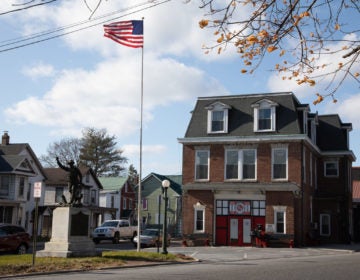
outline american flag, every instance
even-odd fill
[[[139,48],[143,47],[143,20],[130,20],[126,21],[115,22],[104,26],[104,32],[105,30],[104,36],[109,38],[120,44],[130,47],[135,48]]]

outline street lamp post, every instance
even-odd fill
[[[164,216],[163,227],[162,246],[162,254],[167,254],[167,214],[168,201],[167,190],[168,189],[170,185],[170,181],[168,180],[163,180],[162,183],[164,198]]]

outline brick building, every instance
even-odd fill
[[[206,237],[215,245],[226,245],[241,246],[252,245],[251,232],[260,224],[269,235],[285,236],[294,240],[296,246],[308,245],[319,239],[323,242],[347,242],[352,233],[351,178],[351,169],[355,156],[349,148],[349,134],[353,125],[341,121],[338,115],[320,115],[310,112],[309,104],[301,104],[293,93],[272,93],[268,94],[237,95],[198,98],[184,137],[177,140],[183,145],[183,237],[194,240]]]

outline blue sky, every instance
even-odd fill
[[[139,170],[140,92],[141,49],[128,48],[103,37],[102,23],[91,28],[37,44],[0,53],[1,74],[0,131],[8,131],[11,143],[29,143],[37,156],[45,154],[49,144],[67,137],[81,137],[81,132],[84,127],[106,128],[110,135],[115,135],[119,146],[131,163]],[[183,0],[163,1],[124,0],[120,1],[103,1],[93,18],[115,11],[122,11],[104,19],[112,21],[145,18],[144,80],[143,163],[142,172],[143,178],[151,172],[166,174],[181,174],[182,147],[176,139],[184,136],[197,97],[206,96],[284,91],[293,91],[302,103],[309,103],[312,111],[321,114],[338,113],[343,122],[353,122],[350,145],[358,159],[360,151],[360,109],[360,92],[358,84],[347,80],[337,94],[338,104],[333,104],[330,99],[317,106],[312,105],[317,88],[305,86],[299,87],[296,82],[284,81],[273,72],[270,65],[266,63],[252,75],[241,75],[242,65],[238,55],[230,50],[220,55],[213,53],[205,55],[201,45],[214,41],[213,31],[200,29],[197,24],[205,12],[199,9],[197,0],[185,4]],[[51,4],[0,16],[0,46],[8,40],[85,21],[89,18],[91,12],[82,1],[62,0]],[[7,11],[16,0],[1,0],[0,11]],[[89,7],[93,8],[99,0],[88,0]],[[360,19],[354,16],[350,22],[359,25]],[[268,56],[267,61],[272,62],[278,56]],[[150,7],[155,3],[160,3],[155,7]],[[358,161],[353,165],[360,165]]]

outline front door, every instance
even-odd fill
[[[246,246],[251,244],[251,218],[249,217],[229,217],[230,232],[229,241],[230,241],[229,245],[234,246]]]

